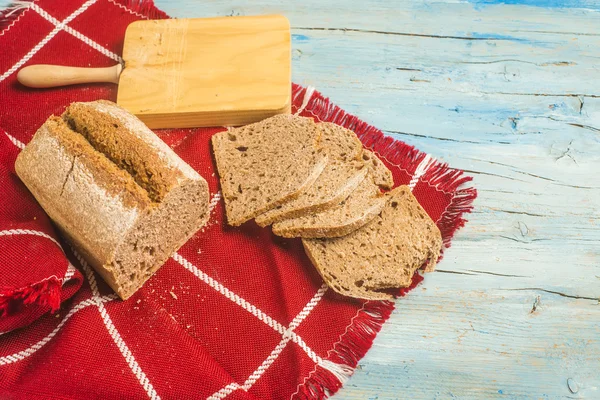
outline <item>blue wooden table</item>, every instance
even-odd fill
[[[293,33],[293,80],[304,85],[313,85],[340,106],[391,135],[473,174],[479,196],[467,227],[459,232],[436,273],[427,276],[422,286],[397,303],[397,309],[354,374],[335,399],[475,398],[530,399],[583,398],[600,400],[600,2],[592,0],[557,1],[474,1],[401,2],[384,0],[283,2],[274,0],[232,1],[158,0],[157,5],[174,17],[194,17],[282,13],[290,19]]]

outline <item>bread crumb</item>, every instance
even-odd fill
[[[170,290],[170,295],[175,299],[177,300],[178,299],[176,295],[171,291]]]
[[[136,304],[139,304],[141,301],[141,299],[138,299],[136,302]]]

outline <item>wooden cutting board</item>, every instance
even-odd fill
[[[96,82],[118,83],[117,103],[136,115],[151,128],[167,128],[244,125],[281,113],[290,112],[291,96],[291,60],[290,27],[287,19],[279,15],[138,21],[129,25],[125,33],[123,55],[124,65],[102,68],[87,68],[45,65],[29,65],[18,72],[18,80],[26,86],[41,88]]]
[[[284,17],[278,15],[231,17],[196,19],[172,19],[133,22],[126,30],[123,54],[125,66],[120,76],[117,103],[136,115],[152,128],[240,125],[255,122],[273,115],[290,111],[291,97],[291,54],[289,21]]]

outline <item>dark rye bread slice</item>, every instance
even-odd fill
[[[329,239],[302,239],[306,253],[329,287],[341,294],[352,297],[376,300],[391,299],[391,295],[376,291],[383,289],[408,287],[416,270],[428,262],[426,272],[433,271],[437,262],[442,246],[441,233],[435,224],[420,205],[407,186],[401,186],[386,194],[387,202],[381,213],[364,227],[344,237]]]
[[[17,158],[15,165],[16,172],[63,234],[86,260],[123,299],[127,299],[192,235],[208,220],[208,186],[205,180],[179,157],[137,118],[115,104],[106,101],[87,103],[73,103],[61,118],[51,117],[43,124]]]
[[[367,176],[349,197],[337,206],[319,213],[309,214],[300,217],[289,219],[273,224],[272,229],[274,234],[284,237],[327,238],[344,236],[354,231],[367,223],[380,213],[385,204],[386,199],[375,184],[370,176]]]
[[[364,163],[358,161],[362,155],[362,144],[354,132],[333,123],[326,122],[318,124],[323,132],[322,138],[323,150],[328,157],[328,163],[322,173],[314,183],[305,190],[297,198],[288,201],[256,217],[256,222],[259,226],[264,227],[278,221],[303,215],[312,212],[319,212],[334,207],[349,196],[367,175],[368,169],[364,167]]]
[[[222,193],[224,198],[228,225],[237,226],[286,201],[295,198],[318,178],[327,163],[327,157],[321,150],[321,130],[312,119],[283,114],[263,120],[257,123],[218,133],[212,137],[212,145],[220,180]]]
[[[362,158],[369,167],[371,169],[374,182],[383,189],[390,189],[394,186],[394,182],[392,173],[376,155],[370,150],[364,149],[362,154]]]

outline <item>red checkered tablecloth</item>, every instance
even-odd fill
[[[191,238],[132,298],[123,302],[57,234],[46,215],[14,173],[14,160],[20,150],[50,114],[60,114],[72,101],[115,100],[116,86],[108,84],[84,85],[45,90],[29,90],[16,83],[16,72],[25,65],[42,63],[102,67],[120,62],[125,29],[133,20],[168,17],[148,1],[106,0],[41,0],[4,11],[5,22],[0,38],[0,181],[2,192],[0,207],[0,399],[289,399],[319,399],[337,391],[350,375],[395,306],[393,302],[361,301],[345,298],[328,289],[303,252],[300,241],[278,238],[251,222],[237,228],[227,227],[210,147],[210,136],[224,128],[161,130],[156,133],[208,181],[211,194],[211,216],[208,225]],[[470,210],[476,191],[462,186],[470,178],[406,144],[385,136],[382,132],[342,110],[313,89],[293,85],[293,112],[323,121],[331,121],[354,130],[367,148],[373,149],[393,172],[396,185],[407,184],[440,229],[447,247],[455,230],[464,224],[463,213]],[[423,279],[417,272],[413,286]]]

